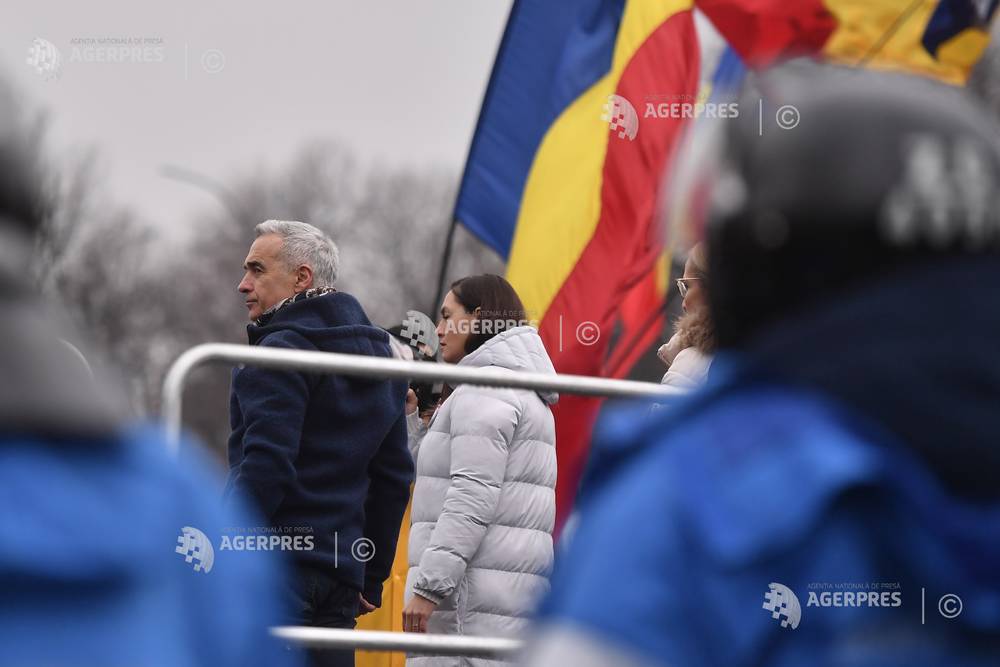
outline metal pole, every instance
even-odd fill
[[[426,312],[432,315],[438,311],[440,302],[444,295],[448,266],[450,262],[454,241],[454,237],[457,229],[458,223],[457,217],[453,214],[451,223],[446,237],[445,246],[441,259],[440,264],[436,290],[430,305],[430,309]]]
[[[502,369],[483,369],[422,362],[411,362],[357,355],[271,348],[219,343],[209,343],[196,346],[184,352],[173,364],[166,375],[163,386],[163,412],[169,449],[173,453],[178,453],[182,418],[182,401],[184,385],[190,372],[201,364],[215,362],[234,364],[248,363],[259,367],[391,379],[406,379],[447,382],[453,385],[464,384],[525,389],[614,398],[639,398],[679,396],[685,394],[683,390],[654,383],[571,375],[555,375],[515,372]]]
[[[517,639],[447,635],[337,629],[300,626],[283,626],[270,629],[271,634],[279,638],[311,648],[332,649],[351,649],[375,651],[387,651],[457,656],[471,656],[493,658],[509,658],[523,648],[523,642]]]

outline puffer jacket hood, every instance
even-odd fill
[[[480,347],[462,359],[458,365],[468,367],[486,367],[493,366],[521,372],[531,372],[555,375],[556,372],[537,330],[529,326],[519,326],[500,333],[487,341]],[[537,392],[543,401],[549,405],[554,405],[558,400],[558,392]]]

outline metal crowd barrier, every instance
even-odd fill
[[[172,365],[165,378],[163,388],[163,410],[169,448],[176,456],[180,445],[183,389],[191,370],[206,363],[252,364],[261,367],[377,378],[407,379],[550,391],[573,394],[617,398],[671,397],[685,394],[683,390],[652,383],[569,375],[552,375],[460,367],[441,363],[412,362],[355,355],[257,347],[209,342],[187,350]],[[513,639],[334,629],[299,626],[271,628],[272,634],[285,640],[316,648],[369,650],[484,657],[508,657],[522,649],[522,641]]]
[[[523,648],[523,641],[515,639],[395,632],[337,629],[297,626],[271,627],[271,634],[279,638],[311,648],[330,649],[352,649],[368,651],[385,651],[502,659],[511,657]]]
[[[571,375],[551,375],[463,367],[441,363],[414,362],[347,354],[305,351],[219,343],[209,343],[196,346],[184,352],[172,365],[165,378],[163,388],[163,413],[168,443],[173,453],[178,452],[182,420],[182,401],[184,385],[191,371],[200,365],[208,363],[251,364],[261,367],[377,378],[407,379],[550,391],[571,394],[617,398],[670,397],[685,394],[683,390],[654,383]]]

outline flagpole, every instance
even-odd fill
[[[462,178],[456,195],[455,204],[442,258],[434,300],[427,312],[433,317],[439,309],[439,300],[443,298],[448,267],[451,257],[458,220],[458,205],[465,179],[465,171],[474,152],[481,125],[483,121],[483,111],[486,107],[491,93],[496,64],[504,50],[515,14],[519,8],[520,0],[513,0],[494,59],[494,63],[480,107],[480,111],[466,157]]]
[[[439,301],[443,296],[444,288],[447,277],[447,271],[451,257],[454,237],[458,223],[457,215],[452,214],[452,220],[447,235],[444,250],[441,259],[436,291],[429,309],[425,312],[431,316],[432,320],[436,320],[435,314],[439,309]]]

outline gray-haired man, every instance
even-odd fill
[[[250,499],[275,530],[264,542],[270,547],[291,551],[300,572],[292,587],[297,623],[329,627],[354,627],[356,616],[380,606],[382,582],[388,577],[413,474],[403,411],[407,383],[246,367],[234,370],[230,409],[232,433],[229,440],[230,473],[225,495],[237,493]],[[239,285],[249,311],[248,333],[250,345],[391,357],[387,333],[371,324],[356,298],[333,288],[338,266],[338,251],[332,240],[315,227],[301,222],[268,220],[256,227],[257,236],[244,263],[245,274]],[[315,664],[353,664],[352,652],[324,652],[313,655]]]

